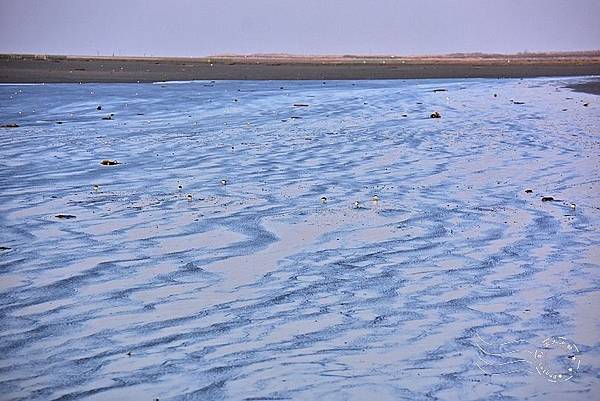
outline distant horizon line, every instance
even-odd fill
[[[238,59],[242,58],[273,59],[301,59],[305,58],[314,59],[399,59],[454,58],[499,58],[556,57],[582,56],[587,57],[600,57],[600,49],[594,50],[554,51],[524,51],[513,53],[489,52],[458,52],[435,54],[413,54],[409,55],[391,54],[310,54],[288,53],[226,53],[207,55],[183,56],[148,55],[105,55],[78,54],[34,53],[0,52],[0,58],[78,58],[101,59],[212,59]]]

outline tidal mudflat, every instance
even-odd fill
[[[0,85],[0,182],[0,398],[4,400],[317,400],[359,400],[592,399],[600,393],[600,124],[600,97],[565,88],[586,78],[385,81],[215,81],[145,84]],[[563,338],[578,348],[565,350],[543,341]],[[537,364],[538,350],[554,351],[554,357]]]

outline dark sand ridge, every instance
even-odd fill
[[[512,78],[550,76],[571,76],[600,75],[600,52],[577,52],[573,53],[548,53],[517,55],[458,55],[417,57],[307,56],[269,55],[247,56],[236,56],[232,55],[195,58],[103,57],[31,55],[0,55],[0,82],[21,83],[45,82],[49,83],[70,82],[147,82],[174,80],[303,80],[376,79],[444,78]]]
[[[596,79],[586,82],[569,85],[567,87],[577,92],[593,94],[600,95],[600,80]]]

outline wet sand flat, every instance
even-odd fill
[[[263,400],[418,400],[543,399],[582,400],[599,393],[600,357],[600,229],[600,97],[567,88],[593,83],[594,78],[316,81],[217,81],[99,84],[0,85],[0,365],[0,398],[8,400]],[[570,379],[554,383],[536,369],[536,356],[547,338],[561,337],[579,347],[542,366],[558,371],[575,358],[579,362]],[[442,118],[429,118],[437,110]]]
[[[47,56],[13,55],[0,55],[0,82],[16,83],[115,82],[148,82],[174,80],[306,80],[444,78],[522,78],[527,77],[600,75],[600,53],[595,52],[507,55],[464,55],[417,57],[365,56],[222,56],[194,58]]]

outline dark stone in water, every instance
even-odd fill
[[[59,214],[55,216],[55,217],[59,219],[75,219],[76,217],[76,216],[68,214]]]
[[[377,316],[373,321],[374,325],[375,324],[382,322],[384,319],[384,317],[382,316]]]
[[[554,201],[554,197],[550,196],[545,196],[541,199],[543,202]]]
[[[102,107],[100,105],[98,106],[97,106],[96,110],[100,111],[101,109],[102,111]]]
[[[441,118],[441,114],[440,113],[436,111],[437,112],[432,113],[430,116],[430,118]]]
[[[99,163],[102,165],[109,166],[120,164],[121,163],[116,160],[109,160],[105,159],[107,160],[103,160]]]

